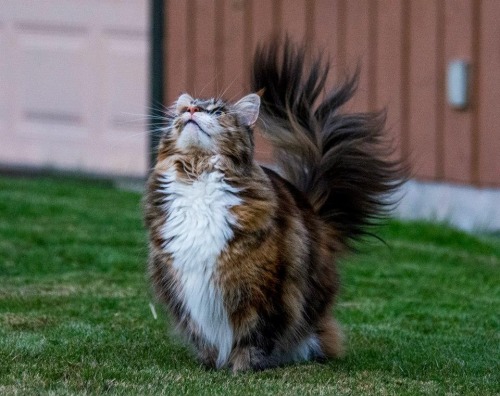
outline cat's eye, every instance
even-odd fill
[[[223,108],[215,108],[211,110],[210,109],[209,114],[212,114],[218,117],[222,115],[225,112],[221,109]]]

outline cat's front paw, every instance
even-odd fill
[[[197,351],[197,356],[199,361],[208,369],[215,369],[216,367],[217,352],[214,348],[210,348],[206,347],[207,348],[202,348]]]
[[[250,349],[248,348],[243,348],[239,347],[234,349],[232,354],[230,358],[230,365],[231,371],[235,374],[251,370],[252,368],[251,364]]]
[[[235,374],[247,371],[258,371],[277,366],[277,363],[270,354],[266,354],[261,348],[250,346],[246,347],[239,347],[234,349],[230,358],[229,366],[234,374]]]

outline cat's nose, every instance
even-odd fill
[[[188,106],[187,110],[190,114],[194,114],[194,113],[199,111],[199,108],[195,106]]]

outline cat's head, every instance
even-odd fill
[[[182,94],[177,100],[172,108],[170,124],[166,131],[164,140],[162,145],[168,152],[186,155],[222,155],[236,164],[246,164],[252,162],[254,144],[253,139],[253,127],[259,115],[260,97],[256,94],[250,94],[233,104],[217,99],[196,99],[187,94]]]

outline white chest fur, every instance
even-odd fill
[[[215,171],[203,174],[190,184],[176,180],[174,172],[165,172],[162,191],[165,195],[166,211],[167,218],[161,234],[166,241],[165,250],[172,254],[174,266],[180,275],[183,291],[185,307],[209,343],[217,348],[219,353],[216,365],[221,366],[226,362],[232,347],[233,335],[220,291],[214,284],[215,267],[219,255],[233,235],[231,226],[236,220],[230,211],[231,207],[238,205],[241,201],[235,194],[238,190],[224,182],[222,172]]]

